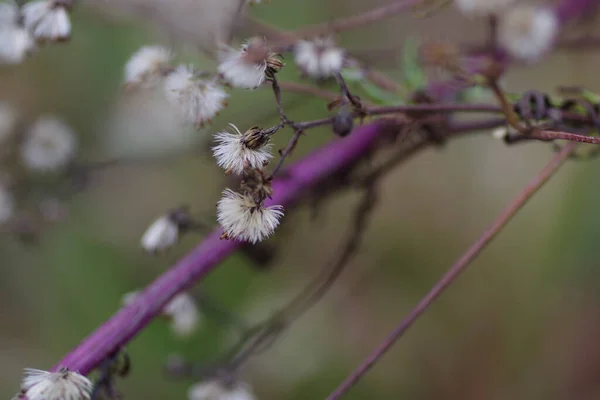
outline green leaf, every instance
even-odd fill
[[[370,101],[379,105],[397,105],[404,104],[404,98],[399,94],[391,93],[380,88],[376,85],[364,78],[364,74],[358,69],[345,68],[340,73],[349,86],[352,92],[361,96],[363,93],[368,97]],[[360,91],[360,94],[355,92]]]
[[[412,91],[423,88],[427,83],[427,78],[419,62],[419,43],[417,39],[408,38],[405,42],[402,54],[401,64],[403,69],[404,82],[408,90]]]

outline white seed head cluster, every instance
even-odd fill
[[[71,162],[75,154],[77,146],[77,141],[74,131],[62,121],[52,116],[40,116],[27,131],[20,150],[21,158],[24,165],[28,168],[34,171],[44,172],[53,171],[63,168]]]
[[[35,47],[35,41],[29,31],[22,25],[20,9],[14,1],[4,1],[0,0],[0,63],[9,64],[17,64],[23,62],[26,57],[34,51]]]
[[[269,59],[275,55],[267,48],[264,40],[257,38],[251,38],[247,43],[243,44],[239,50],[228,48],[222,49],[219,55],[219,63],[217,69],[222,76],[231,86],[246,89],[254,89],[258,87],[265,81]]]
[[[25,27],[30,30],[38,41],[61,41],[69,39],[71,32],[71,25],[69,17],[69,12],[62,1],[56,0],[37,0],[26,3],[22,8],[22,14]]]
[[[519,5],[510,9],[500,20],[498,34],[500,44],[514,57],[526,62],[533,62],[539,60],[551,47],[559,29],[559,22],[557,16],[551,9],[543,7],[538,7],[531,5]]]
[[[344,51],[336,46],[331,38],[317,38],[311,41],[302,40],[295,43],[294,52],[295,61],[299,68],[307,75],[316,79],[322,79],[330,77],[337,73],[342,69],[344,61]]]
[[[30,400],[89,400],[93,387],[92,383],[84,376],[64,368],[57,372],[51,372],[40,370],[27,368],[25,370],[21,385],[21,393],[26,396]]]
[[[140,243],[141,247],[147,252],[152,253],[163,251],[171,247],[177,243],[179,236],[179,229],[175,221],[172,220],[169,215],[163,215],[155,220],[147,229],[142,236]]]
[[[217,144],[213,149],[213,154],[216,159],[219,166],[236,174],[241,174],[245,168],[262,168],[272,158],[271,147],[268,136],[265,136],[264,132],[258,128],[252,128],[242,134],[234,124],[229,124],[233,132],[224,131],[215,134],[215,140]]]
[[[249,385],[241,382],[236,382],[228,386],[216,380],[210,380],[192,385],[188,391],[188,400],[255,400],[256,398]]]
[[[500,13],[502,12],[512,5],[517,0],[455,0],[455,4],[459,11],[468,16],[483,16]]]
[[[217,205],[217,219],[225,234],[229,238],[256,243],[265,239],[271,235],[278,226],[283,215],[283,207],[278,205],[266,207],[261,202],[257,203],[252,197],[235,192],[227,188],[223,194]]]
[[[148,87],[155,86],[159,81],[164,71],[168,68],[173,56],[170,50],[161,46],[144,46],[134,53],[126,64],[125,69],[124,78],[125,84],[132,85],[140,85]]]
[[[179,108],[186,121],[200,127],[209,122],[225,107],[228,95],[220,84],[213,78],[203,79],[197,77],[193,67],[187,66],[179,66],[166,77],[164,84],[164,90],[168,100],[174,105]]]
[[[185,337],[192,335],[197,329],[200,322],[200,312],[193,297],[189,294],[184,292],[177,295],[163,308],[163,315],[170,319],[171,325],[171,329],[176,336]]]

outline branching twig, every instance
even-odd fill
[[[575,147],[575,143],[570,143],[554,156],[550,162],[542,170],[508,206],[482,235],[447,272],[409,313],[394,330],[375,350],[335,391],[328,396],[326,400],[335,400],[340,398],[352,388],[394,344],[418,318],[469,265],[527,202],[549,179],[563,164]]]

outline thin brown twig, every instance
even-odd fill
[[[284,81],[279,81],[279,85],[281,89],[286,91],[305,94],[309,94],[313,96],[318,97],[330,101],[337,99],[339,95],[333,92],[313,86],[294,82]]]
[[[344,382],[328,396],[326,400],[335,400],[340,398],[350,390],[377,362],[414,323],[418,318],[454,281],[472,262],[531,198],[554,174],[565,162],[575,147],[576,143],[570,143],[560,151],[552,159],[534,178],[517,197],[514,201],[509,204],[487,230],[481,236],[461,257],[408,314],[393,331]]]

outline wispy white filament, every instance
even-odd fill
[[[223,194],[217,205],[217,219],[220,225],[229,238],[256,243],[265,239],[271,235],[278,226],[283,215],[283,207],[278,205],[275,206],[265,207],[261,204],[257,204],[252,198],[233,191],[227,188]]]
[[[27,368],[25,370],[21,385],[22,393],[26,395],[29,400],[89,400],[93,387],[92,383],[86,377],[68,369],[63,369],[57,372],[49,372],[41,370]]]
[[[190,123],[200,126],[210,122],[225,106],[228,95],[224,90],[222,86],[217,83],[215,79],[203,79],[197,78],[194,69],[189,66],[179,66],[170,74],[166,77],[164,85],[164,90],[168,100],[180,109],[185,119]]]
[[[249,148],[243,141],[243,135],[235,125],[230,123],[229,125],[234,132],[225,131],[214,134],[217,145],[213,147],[213,154],[216,159],[219,166],[236,174],[241,174],[247,164],[250,168],[261,168],[273,157],[271,153],[271,143],[267,142],[262,147],[255,149]]]

